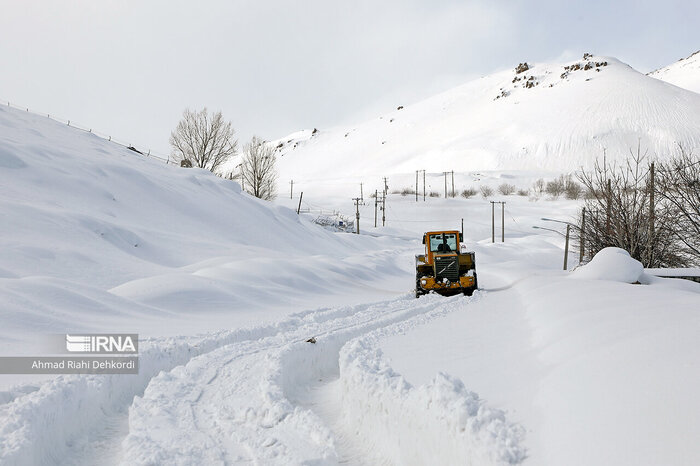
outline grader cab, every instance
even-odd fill
[[[425,254],[416,255],[416,297],[433,291],[444,296],[449,296],[461,293],[471,296],[473,291],[477,289],[477,278],[474,252],[463,251],[462,234],[456,230],[426,232],[423,237],[423,244],[425,244]]]

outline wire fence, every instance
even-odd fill
[[[158,153],[150,149],[144,150],[137,149],[132,143],[127,143],[120,139],[117,139],[106,133],[96,130],[89,125],[85,125],[74,120],[61,117],[44,112],[37,111],[25,106],[21,106],[4,99],[0,99],[0,105],[12,108],[38,116],[47,118],[54,121],[68,126],[74,129],[93,134],[101,139],[120,146],[150,158],[153,158],[168,164],[177,162],[169,155]]]

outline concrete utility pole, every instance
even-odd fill
[[[362,202],[364,202],[363,191],[363,184],[361,181],[360,185],[361,191],[360,199],[361,197]]]
[[[385,224],[386,216],[385,217],[386,208],[385,204],[386,198],[386,192],[383,196],[382,201],[382,209],[381,207],[382,213],[382,225],[384,228]]]
[[[501,202],[502,208],[502,242],[504,242],[504,212],[505,202]]]
[[[416,170],[416,182],[415,195],[415,199],[417,203],[418,201],[418,192],[419,174],[419,170]]]
[[[385,177],[383,177],[384,185],[384,194],[388,194],[388,187],[387,178]]]
[[[568,255],[569,247],[570,227],[571,225],[567,223],[566,227],[566,231],[565,248],[564,259],[563,270],[568,270]]]
[[[454,172],[452,169],[451,173],[452,191],[452,198],[456,197],[455,196],[454,183]]]
[[[356,207],[356,234],[360,235],[360,227],[359,223],[360,219],[359,207],[361,200],[361,198],[354,198],[352,199],[355,203]]]
[[[374,226],[376,229],[377,225],[377,220],[378,202],[378,190],[375,190],[375,202],[374,221]]]
[[[303,196],[303,192],[301,192],[300,195],[299,203],[298,205],[297,214],[301,213],[300,212],[301,205]]]
[[[582,210],[582,216],[580,234],[580,240],[579,261],[579,265],[583,262],[585,247],[585,232],[586,210],[585,206]]]
[[[290,199],[294,198],[293,197],[293,186],[294,182],[292,179],[290,182]]]
[[[490,201],[492,206],[492,243],[495,243],[495,203],[494,201]]]
[[[426,171],[424,170],[422,170],[423,174],[423,200],[425,203],[426,199],[426,182],[425,184],[426,178]]]
[[[649,228],[647,244],[647,258],[648,262],[647,267],[653,267],[653,243],[655,231],[654,225],[655,223],[655,201],[654,197],[655,193],[655,165],[652,161],[650,168],[650,177],[649,194],[650,198],[649,207]]]
[[[444,177],[444,194],[445,200],[447,197],[447,176],[448,172],[446,170],[444,173],[443,171]]]
[[[612,196],[611,181],[609,178],[607,181],[607,205],[606,228],[606,233],[609,237],[611,234],[611,215],[612,205],[611,207],[612,200]]]
[[[503,201],[490,201],[492,205],[492,243],[495,243],[495,204],[501,204],[502,206],[502,242],[504,242],[504,230],[505,232],[504,225],[504,210],[505,202]]]

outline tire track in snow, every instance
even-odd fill
[[[192,337],[153,339],[141,342],[139,375],[130,376],[116,375],[82,375],[60,376],[38,387],[28,385],[14,389],[5,403],[0,404],[0,464],[21,465],[52,464],[68,462],[72,464],[91,464],[117,461],[121,442],[128,433],[127,426],[128,409],[135,397],[141,395],[152,379],[160,373],[170,371],[194,358],[235,342],[255,341],[312,323],[319,324],[353,312],[353,308],[328,309],[306,311],[291,315],[286,319],[266,325]]]
[[[382,377],[392,373],[385,368],[376,373],[364,369],[370,359],[355,348],[359,341],[364,349],[369,338],[377,338],[384,332],[395,333],[464,307],[465,299],[428,296],[418,300],[408,297],[386,302],[350,307],[317,319],[311,314],[302,325],[259,340],[234,343],[192,359],[188,364],[153,378],[142,398],[137,397],[130,409],[130,432],[123,444],[124,464],[168,463],[173,464],[298,464],[304,462],[335,464],[345,461],[343,438],[331,430],[322,410],[314,411],[318,406],[317,400],[309,400],[309,393],[322,382],[336,378],[345,386],[345,396],[337,405],[360,403],[376,404],[371,392],[381,388],[376,397],[397,395],[390,388],[367,385],[367,374]],[[431,427],[447,434],[446,439],[464,448],[453,448],[448,452],[462,455],[461,459],[479,459],[484,464],[496,464],[520,459],[525,451],[518,446],[519,430],[506,422],[502,412],[486,408],[475,394],[466,391],[460,382],[443,375],[428,389],[438,394],[438,398],[429,400],[439,409],[425,409],[421,392],[403,383],[400,397],[410,409],[412,403],[418,416],[438,414]],[[360,446],[354,450],[360,458],[372,463],[396,461],[394,452],[405,439],[388,436],[377,444],[376,455],[362,458],[368,452]],[[377,422],[398,423],[402,417],[387,410],[387,417]],[[359,439],[373,435],[360,424],[356,426]],[[456,422],[448,417],[456,407],[459,414]],[[312,336],[316,338],[315,344],[304,341]],[[381,366],[380,362],[372,361],[370,365]],[[439,439],[430,438],[438,445]],[[446,399],[451,405],[443,406]]]

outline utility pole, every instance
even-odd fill
[[[566,230],[565,251],[564,255],[564,259],[563,270],[568,270],[568,256],[569,246],[570,228],[570,224],[567,223]]]
[[[378,190],[375,190],[375,202],[374,221],[374,226],[376,229],[377,225],[377,220],[378,202]]]
[[[464,220],[462,217],[461,222],[461,232],[463,238],[464,230]]]
[[[611,207],[612,198],[611,181],[609,178],[607,181],[607,205],[606,228],[606,233],[610,238],[611,234],[611,215],[612,205]]]
[[[502,208],[502,242],[504,242],[504,236],[505,232],[504,227],[504,213],[505,201],[503,202],[501,202]]]
[[[292,179],[290,182],[290,199],[294,198],[293,197],[293,186],[294,182]]]
[[[580,242],[579,261],[579,265],[583,262],[585,247],[585,229],[586,213],[586,209],[587,208],[583,207],[582,212],[582,216],[580,234]]]
[[[418,201],[418,188],[419,176],[419,172],[420,171],[416,170],[415,190],[415,199],[417,203]]]
[[[383,178],[384,184],[384,194],[386,195],[388,192],[388,187],[387,178],[385,177]]]
[[[354,198],[352,199],[355,203],[356,207],[356,234],[360,235],[360,227],[359,223],[360,219],[359,206],[362,199],[360,198]]]
[[[444,177],[444,194],[445,200],[447,197],[447,176],[448,172],[446,170],[444,173],[443,171]]]
[[[384,228],[385,224],[386,216],[385,217],[386,208],[385,204],[386,198],[386,192],[383,196],[382,201],[382,209],[381,207],[382,213],[382,225]]]
[[[648,262],[647,267],[653,267],[653,244],[655,232],[654,224],[655,222],[655,201],[654,197],[655,193],[655,165],[652,161],[650,168],[650,177],[649,194],[650,198],[649,205],[649,230],[647,244],[647,256]]]
[[[425,203],[426,199],[426,182],[425,184],[426,178],[426,171],[424,170],[422,170],[423,174],[423,200]]]
[[[490,201],[492,205],[492,243],[495,243],[495,201]]]
[[[455,196],[454,185],[454,170],[452,170],[451,173],[452,191],[452,198],[456,197]]]
[[[492,205],[492,243],[495,243],[495,204],[501,204],[502,208],[502,242],[504,242],[505,229],[504,228],[504,211],[505,201],[490,201]]]
[[[363,191],[363,184],[361,181],[360,185],[361,191],[360,200],[361,198],[362,202],[364,202]]]
[[[298,205],[297,214],[301,213],[300,212],[301,205],[303,196],[303,192],[301,192],[300,195],[299,203]]]

